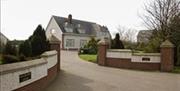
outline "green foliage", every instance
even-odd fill
[[[13,55],[2,55],[2,61],[1,59],[2,63],[3,64],[12,63],[20,61],[18,57]]]
[[[9,55],[17,55],[17,50],[15,46],[16,45],[13,45],[11,41],[8,41],[5,47],[4,54]]]
[[[171,72],[176,73],[180,73],[180,66],[175,66],[173,71]]]
[[[149,53],[155,53],[160,52],[160,46],[162,42],[162,40],[158,38],[154,38],[150,40],[144,49],[144,52]]]
[[[135,49],[140,51],[144,51],[144,48],[148,45],[146,44],[142,42],[143,43],[138,43],[136,48]]]
[[[122,41],[124,45],[125,49],[135,49],[137,47],[137,43],[129,41]]]
[[[0,53],[3,53],[5,49],[5,47],[6,45],[2,43],[0,45]]]
[[[114,40],[112,42],[112,49],[124,49],[124,46],[121,40],[120,41],[120,37],[119,33],[117,33]]]
[[[42,27],[43,26],[39,25],[38,26],[34,32],[32,36],[30,36],[29,40],[31,44],[32,50],[32,56],[37,56],[48,50],[49,50],[49,43],[46,38],[45,31]]]
[[[96,63],[97,61],[97,55],[94,55],[90,54],[92,55],[86,54],[83,54],[79,55],[80,58],[86,61],[92,62]]]
[[[27,57],[30,57],[32,55],[32,51],[31,44],[28,40],[26,40],[21,44],[20,45],[19,49],[19,53],[21,57],[21,60],[23,55]]]
[[[98,48],[98,44],[99,40],[96,40],[96,39],[92,37],[91,40],[89,40],[87,44],[82,48],[80,49],[80,53],[87,54],[97,54]]]

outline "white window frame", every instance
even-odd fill
[[[75,45],[75,40],[73,39],[66,39],[66,47],[74,47]]]

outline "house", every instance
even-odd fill
[[[2,52],[4,47],[5,47],[6,44],[9,40],[7,37],[0,32],[0,52]]]
[[[68,17],[68,18],[56,16],[52,16],[47,26],[46,30],[46,34],[47,38],[50,38],[52,34],[54,36],[61,41],[61,48],[64,49],[78,49],[82,47],[93,37],[96,39],[101,39],[105,38],[109,43],[111,40],[111,36],[109,31],[107,27],[103,26],[100,25],[95,23],[81,20],[73,19],[71,13]]]
[[[140,30],[137,36],[137,42],[140,43],[148,43],[150,38],[151,38],[153,31],[154,30]]]

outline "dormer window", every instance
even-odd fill
[[[77,24],[77,28],[79,33],[85,33],[85,31],[83,27],[82,28],[81,24]]]
[[[73,32],[73,28],[72,24],[71,24],[67,22],[64,23],[64,28],[66,32]]]

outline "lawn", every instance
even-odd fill
[[[176,66],[172,72],[175,73],[180,73],[180,66]]]
[[[96,58],[97,60],[97,55],[95,54],[96,55],[90,54],[80,54],[79,57],[84,60],[87,61],[95,63],[97,62]]]

